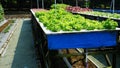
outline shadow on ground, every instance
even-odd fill
[[[35,52],[33,39],[31,25],[30,20],[24,20],[22,26],[20,34],[17,45],[15,52],[14,58],[13,61],[11,68],[37,68],[36,59],[35,61],[36,56],[35,58]]]

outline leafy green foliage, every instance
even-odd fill
[[[9,32],[10,29],[13,24],[14,22],[15,24],[15,20],[8,20],[9,24],[8,27],[7,25],[3,31],[5,33]]]
[[[35,14],[37,18],[38,18],[40,22],[42,22],[45,27],[50,30],[54,32],[61,31],[61,30],[64,31],[79,31],[83,29],[89,30],[100,29],[98,30],[103,29],[114,29],[118,26],[117,22],[113,21],[114,20],[107,19],[106,21],[102,21],[102,22],[94,20],[86,19],[83,17],[79,15],[74,15],[68,12],[63,9],[56,9],[58,10],[54,9],[50,9],[49,11],[44,11],[36,12]]]
[[[65,9],[66,9],[67,5],[68,6],[70,5],[62,4],[55,4],[51,5],[51,8],[54,9],[56,8],[57,9],[62,9],[60,8]]]
[[[107,20],[102,22],[103,25],[105,29],[114,29],[118,26],[117,22],[113,21],[114,20],[107,19]]]
[[[95,11],[92,11],[88,12],[82,12],[80,13],[93,15],[97,16],[106,17],[113,18],[120,19],[120,14],[114,13],[101,12]]]
[[[0,21],[3,20],[4,16],[4,11],[2,5],[0,3]]]

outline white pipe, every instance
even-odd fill
[[[76,6],[78,6],[78,0],[76,0]]]
[[[115,6],[115,0],[113,0],[113,12],[114,14]]]
[[[63,0],[61,0],[62,2],[63,5]]]
[[[42,7],[44,10],[44,0],[42,0]]]
[[[39,0],[37,0],[37,8],[39,8]]]
[[[55,10],[56,8],[56,0],[55,1]]]

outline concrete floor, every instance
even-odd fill
[[[8,44],[8,49],[6,51],[5,55],[2,57],[0,57],[0,68],[37,68],[37,66],[35,52],[33,40],[32,31],[31,26],[30,19],[19,19],[18,22],[17,28]]]

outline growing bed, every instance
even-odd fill
[[[119,28],[118,28],[114,30],[106,30],[108,29],[104,30],[89,30],[73,31],[65,31],[53,32],[45,28],[47,27],[43,26],[44,25],[40,22],[39,21],[36,17],[34,12],[31,10],[32,13],[35,18],[38,25],[44,33],[46,36],[47,41],[48,39],[48,48],[51,49],[59,49],[74,48],[95,48],[104,47],[111,46],[115,46],[117,45],[117,41],[116,41],[118,38],[118,30],[120,30]]]
[[[92,49],[106,48],[110,48],[108,47],[112,48],[113,46],[113,48],[118,46],[118,34],[120,29],[119,28],[111,30],[106,29],[104,30],[89,30],[73,31],[62,31],[54,32],[47,29],[46,28],[43,24],[44,23],[38,22],[40,21],[36,18],[35,13],[36,12],[35,9],[33,9],[31,10],[32,18],[32,25],[35,36],[35,42],[37,45],[38,47],[40,44],[40,48],[42,48],[41,50],[45,51],[44,55],[45,53],[45,55],[48,54],[47,50],[55,50],[68,49],[77,48]]]
[[[7,47],[7,44],[10,39],[12,35],[15,30],[17,23],[15,20],[5,20],[1,22],[0,25],[0,55],[3,56]]]
[[[66,7],[66,9],[69,13],[70,12],[74,14],[78,14],[85,17],[86,18],[94,20],[104,21],[102,20],[110,19],[118,22],[119,28],[120,26],[120,14],[116,13],[102,12],[97,11],[93,11],[92,9],[87,8],[83,8],[76,6],[70,6]]]
[[[94,20],[104,21],[103,20],[109,19],[109,17],[105,16],[100,16],[89,14],[82,13],[76,12],[71,12],[74,14],[79,14],[85,17],[86,18]],[[110,19],[115,21],[118,22],[119,28],[120,26],[120,18],[116,18],[112,17]]]

